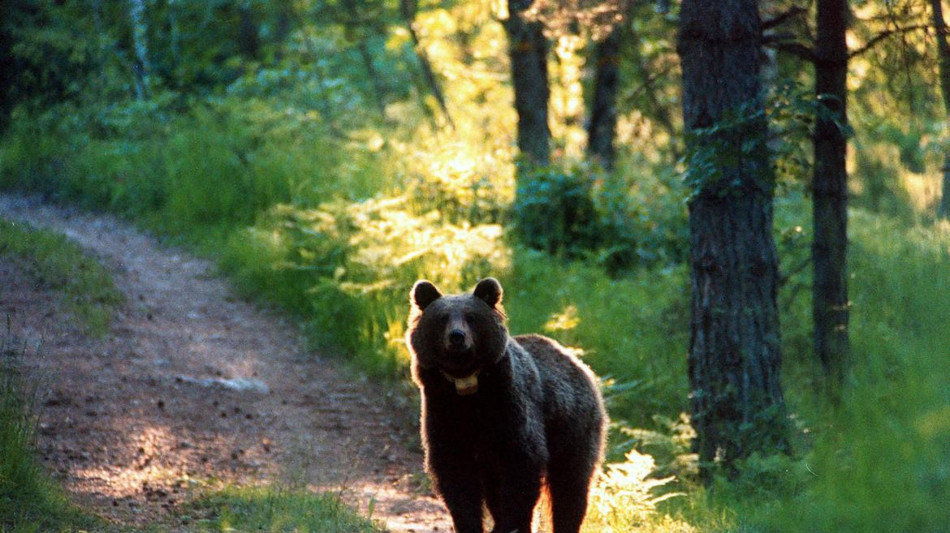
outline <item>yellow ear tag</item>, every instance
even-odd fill
[[[476,393],[478,389],[478,372],[472,375],[464,378],[457,378],[453,379],[456,390],[459,395],[466,396]]]

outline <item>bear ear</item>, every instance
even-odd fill
[[[482,280],[478,283],[474,290],[474,296],[486,302],[489,306],[493,308],[501,302],[503,291],[501,284],[494,278],[489,277]]]
[[[434,284],[426,280],[419,280],[414,285],[410,293],[412,302],[421,310],[423,310],[434,301],[443,296]]]

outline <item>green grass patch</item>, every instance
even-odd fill
[[[49,287],[60,294],[61,305],[76,318],[86,332],[96,336],[102,335],[107,331],[115,309],[123,300],[123,295],[115,286],[110,275],[103,266],[80,247],[61,234],[33,228],[25,224],[0,220],[0,254],[15,258],[41,286]]]
[[[813,447],[804,451],[803,461],[812,473],[800,491],[778,505],[772,521],[780,531],[945,531],[950,521],[950,465],[950,360],[946,357],[950,339],[950,255],[950,225],[908,227],[860,210],[852,213],[851,290],[853,304],[851,326],[854,374],[841,408],[810,413]]]
[[[342,503],[337,496],[329,494],[315,494],[299,490],[288,490],[273,488],[227,488],[222,491],[205,496],[190,505],[196,515],[210,516],[197,522],[196,531],[256,531],[309,533],[375,533],[385,531],[369,519],[359,516],[356,512]]]

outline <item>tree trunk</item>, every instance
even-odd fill
[[[942,169],[942,173],[943,177],[942,182],[942,195],[937,214],[939,219],[950,219],[950,150],[944,153],[944,161]]]
[[[517,141],[522,157],[534,165],[547,165],[550,161],[550,131],[548,121],[548,105],[550,93],[548,82],[547,61],[548,43],[542,31],[542,24],[538,22],[528,22],[523,17],[523,12],[532,2],[508,0],[509,16],[504,25],[509,39],[509,48],[515,99],[515,106],[518,116],[518,124]]]
[[[843,382],[850,367],[850,353],[848,327],[849,307],[847,280],[847,208],[846,133],[843,129],[847,121],[846,105],[847,93],[846,81],[848,60],[846,37],[848,11],[847,0],[817,0],[817,27],[815,53],[815,90],[820,106],[813,133],[814,156],[814,173],[812,185],[814,234],[812,247],[814,268],[813,291],[813,314],[815,349],[834,390]]]
[[[588,128],[588,157],[598,161],[605,169],[612,170],[615,157],[614,142],[617,120],[616,102],[619,85],[619,70],[622,35],[622,24],[617,24],[613,29],[596,47],[596,68],[591,115]]]
[[[778,259],[772,235],[774,181],[767,151],[767,125],[759,76],[760,24],[756,0],[686,0],[682,1],[678,50],[682,67],[683,111],[689,158],[688,178],[695,191],[689,205],[691,305],[689,367],[691,420],[697,434],[693,445],[699,456],[702,475],[707,481],[717,464],[732,474],[735,461],[756,452],[771,453],[788,451],[787,422],[780,380],[780,335],[777,305]]]
[[[130,17],[132,28],[133,46],[136,60],[133,65],[134,76],[136,84],[136,91],[139,99],[145,99],[150,97],[150,73],[151,69],[148,58],[147,36],[147,28],[145,18],[145,9],[144,0],[130,0]]]
[[[16,101],[14,86],[18,77],[17,60],[12,51],[13,46],[17,41],[15,34],[15,27],[13,22],[16,18],[18,7],[9,2],[2,2],[0,6],[0,136],[5,132],[10,123],[10,117]]]
[[[260,55],[260,38],[257,24],[254,18],[254,14],[249,4],[245,4],[239,7],[239,13],[240,19],[238,35],[238,48],[245,57],[251,59],[258,59]]]
[[[943,14],[941,0],[931,0],[933,23],[935,29],[938,48],[939,61],[938,65],[941,91],[946,115],[945,119],[950,121],[950,43],[948,43],[948,29]],[[942,170],[943,178],[942,194],[937,216],[942,219],[950,219],[950,151],[945,151],[944,162]]]

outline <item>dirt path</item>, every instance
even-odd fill
[[[56,298],[28,279],[11,264],[0,261],[0,315],[8,316],[16,339],[29,347],[23,364],[41,383],[37,412],[40,422],[39,447],[44,460],[78,502],[111,521],[132,525],[157,524],[187,531],[188,523],[173,512],[201,486],[220,481],[342,491],[348,501],[366,510],[373,501],[375,517],[397,532],[451,531],[441,506],[432,498],[412,490],[420,475],[421,456],[409,420],[413,410],[406,400],[347,372],[336,363],[306,352],[294,325],[235,297],[209,263],[159,245],[155,240],[110,217],[88,215],[17,197],[0,196],[0,217],[62,232],[101,259],[128,300],[118,313],[109,334],[100,340],[83,336],[55,306]]]

